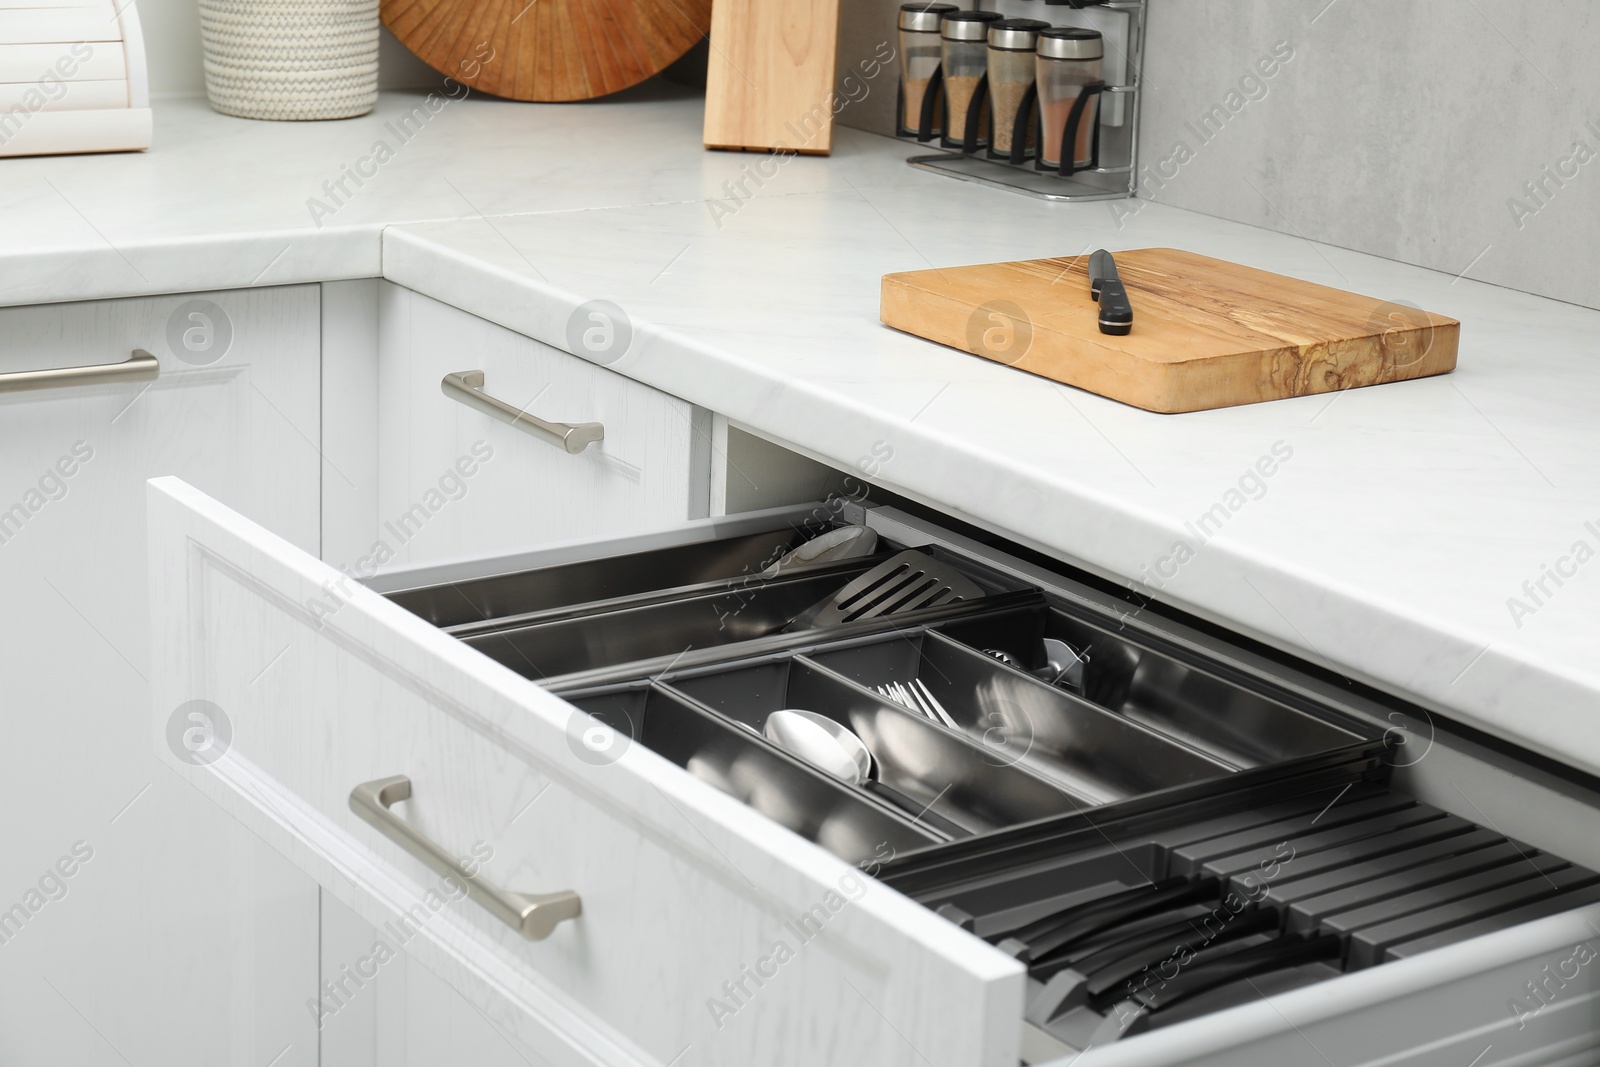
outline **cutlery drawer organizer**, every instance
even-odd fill
[[[853,862],[888,843],[864,841],[839,825],[888,819],[925,842],[962,838],[1230,774],[1238,769],[1347,745],[1359,737],[1350,724],[1328,721],[1115,637],[1065,613],[1044,590],[994,569],[977,556],[925,544],[917,550],[971,579],[983,595],[830,626],[789,628],[795,617],[907,548],[885,537],[870,556],[771,571],[773,560],[836,524],[811,521],[794,528],[613,558],[391,590],[386,596],[511,669],[540,682],[621,736],[645,745],[815,841]],[[769,713],[794,707],[818,713],[863,739],[874,775],[859,785],[841,783],[771,744],[764,735]],[[828,799],[829,815],[773,803],[773,788],[752,786],[751,761]],[[1082,682],[1068,687],[1046,682],[1046,639],[1066,642],[1082,659]],[[917,692],[940,711],[923,713],[887,694]],[[842,789],[854,803],[837,806],[832,798]]]
[[[400,571],[342,590],[337,572],[170,478],[151,488],[157,752],[177,771],[378,928],[409,910],[440,877],[407,839],[437,842],[435,857],[486,842],[495,853],[479,878],[509,895],[546,893],[567,910],[534,940],[475,896],[425,922],[405,948],[521,1041],[574,1063],[694,1065],[1009,1067],[1016,1063],[1186,1064],[1276,1064],[1332,1041],[1338,1063],[1467,1063],[1492,1041],[1496,1057],[1581,1053],[1600,988],[1584,971],[1556,1004],[1528,1017],[1493,1018],[1540,967],[1600,922],[1595,849],[1522,814],[1534,808],[1581,827],[1596,804],[1500,749],[1489,759],[1443,735],[1422,764],[1395,757],[1393,712],[1295,666],[1114,598],[1071,576],[891,509],[786,509],[620,539]],[[962,593],[893,614],[793,627],[817,603],[861,582],[908,549],[923,554],[900,569]],[[766,735],[775,713],[801,709],[830,737],[857,739],[868,773],[825,773]],[[231,720],[231,746],[219,761],[197,766],[165,743],[167,717],[193,700],[210,701]],[[774,560],[840,521],[871,525],[881,540],[873,554],[769,572]],[[769,961],[774,936],[803,941],[778,980],[744,988]]]
[[[659,751],[670,717],[692,707],[705,720],[718,719],[743,752],[720,758],[709,749],[672,745],[674,762],[849,861],[871,864],[879,878],[1028,965],[1027,1021],[1071,1048],[1085,1049],[1542,917],[1600,902],[1600,875],[1388,788],[1390,745],[1327,725],[1324,751],[1241,770],[1066,693],[929,628],[706,669],[658,674],[629,684],[567,696],[578,708]],[[863,784],[851,820],[813,820],[746,764],[755,751],[787,762],[790,773],[842,786],[762,740],[761,729],[770,712],[791,707],[813,709],[856,731],[871,753],[880,778]],[[896,676],[936,678],[935,697],[957,720],[952,729],[880,695],[869,684]],[[901,823],[895,834],[865,818],[873,807]]]
[[[876,876],[1028,966],[1027,1022],[1070,1049],[1086,1049],[1584,904],[1600,903],[1600,876],[1391,790],[1383,734],[1276,698],[1094,623],[1042,589],[1023,589],[972,557],[931,549],[978,579],[988,595],[935,619],[870,634],[780,633],[794,615],[902,547],[888,542],[876,556],[761,578],[763,564],[819,529],[728,546],[769,552],[765,561],[730,553],[742,575],[632,561],[625,571],[654,575],[659,586],[588,604],[565,574],[506,576],[521,596],[481,583],[471,595],[479,618],[447,629],[513,669],[538,671],[549,687],[611,731],[644,745],[787,828]],[[768,716],[788,708],[816,712],[859,736],[871,758],[872,778],[847,784],[767,740]],[[1048,682],[1048,639],[1066,644],[1082,666],[1074,684]],[[596,620],[640,619],[648,643],[597,642]],[[407,606],[438,601],[437,588],[392,595]],[[689,572],[702,581],[668,586]]]
[[[823,645],[809,654],[789,652],[707,668],[659,673],[613,687],[561,694],[608,726],[646,744],[656,694],[672,696],[738,728],[747,744],[760,747],[770,713],[794,707],[816,712],[853,731],[864,743],[877,773],[856,791],[905,814],[936,839],[960,838],[1230,773],[1229,766],[1043,683],[930,630],[890,634],[838,649]],[[939,684],[933,697],[955,717],[953,729],[829,668],[830,662],[843,655],[854,665],[870,656],[869,676],[889,680],[888,664],[908,649],[929,648]],[[722,787],[727,777],[701,774]]]
[[[574,705],[848,861],[870,865],[880,879],[1027,965],[1029,977],[1026,1020],[1070,1048],[1085,1049],[1571,909],[1600,902],[1600,875],[1389,788],[1390,746],[1381,736],[1361,738],[1325,723],[1324,749],[1240,770],[1065,693],[929,628],[687,671],[665,673],[567,696]],[[762,741],[762,726],[773,710],[814,709],[858,733],[880,775],[854,790]],[[925,676],[942,708],[955,709],[956,729],[940,724],[874,691],[873,680]],[[855,792],[855,804],[810,810],[793,799],[803,778],[808,788]],[[686,713],[721,728],[714,746],[674,730]],[[783,776],[756,770],[758,758],[782,764]]]

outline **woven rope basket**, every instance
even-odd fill
[[[377,100],[379,0],[199,0],[207,93],[212,107],[222,113],[247,118],[281,120],[315,120],[354,117],[371,111]]]

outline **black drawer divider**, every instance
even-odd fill
[[[1325,794],[1325,803],[1332,804],[1345,789],[1386,782],[1390,771],[1388,742],[1381,738],[1359,741],[1328,752],[1241,771],[1223,777],[1162,790],[1087,810],[1040,820],[962,841],[915,850],[884,864],[879,879],[924,903],[966,880],[993,880],[1095,846],[1174,828],[1222,813],[1246,811],[1276,802]]]

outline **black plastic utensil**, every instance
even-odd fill
[[[1118,273],[1112,253],[1100,248],[1090,255],[1089,269],[1091,295],[1100,305],[1098,324],[1100,332],[1110,335],[1125,335],[1130,333],[1133,321],[1133,311],[1127,293]]]
[[[1028,1006],[1028,1020],[1043,1026],[1065,1011],[1086,1005],[1099,1009],[1133,995],[1134,981],[1143,973],[1155,978],[1168,965],[1179,971],[1207,950],[1249,938],[1279,933],[1282,917],[1276,909],[1250,909],[1217,922],[1206,917],[1182,919],[1079,956],[1070,966],[1030,968],[1030,976],[1047,981],[1046,987]],[[1043,971],[1050,970],[1046,980]]]
[[[1068,910],[1064,916],[1053,916],[1016,932],[1015,937],[1029,946],[1029,959],[1041,959],[1079,939],[1141,916],[1220,898],[1221,885],[1215,878],[1203,877],[1198,879],[1172,878],[1155,884],[1117,893],[1090,904]]]
[[[1331,962],[1338,959],[1342,951],[1342,939],[1334,933],[1310,937],[1290,936],[1278,938],[1238,951],[1228,951],[1232,946],[1222,946],[1215,958],[1206,959],[1204,952],[1174,980],[1153,988],[1140,988],[1131,999],[1152,1011],[1169,1007],[1178,1002],[1228,983],[1312,962]]]

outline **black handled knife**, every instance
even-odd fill
[[[1130,333],[1133,321],[1133,311],[1127,293],[1118,273],[1112,253],[1100,248],[1091,254],[1088,269],[1092,296],[1100,305],[1098,324],[1100,332],[1112,335],[1125,335]]]

